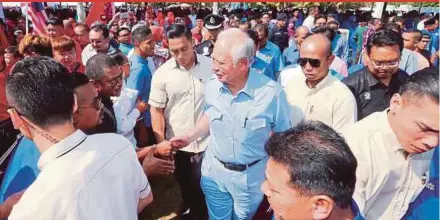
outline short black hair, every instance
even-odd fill
[[[109,31],[108,27],[104,24],[101,23],[97,23],[95,24],[90,27],[90,31],[98,32],[102,32],[103,35],[105,39],[109,38]]]
[[[268,37],[269,35],[269,29],[267,24],[258,24],[252,29],[257,32],[260,31],[262,31],[264,33],[265,37]]]
[[[368,38],[366,48],[367,48],[367,52],[369,55],[373,46],[379,47],[390,46],[398,45],[399,47],[400,53],[403,49],[403,40],[402,35],[392,30],[384,29],[386,30],[381,30],[372,35]]]
[[[414,37],[415,41],[420,41],[422,39],[423,35],[422,31],[421,31],[417,29],[409,29],[407,30],[406,30],[402,33],[406,33],[415,34]]]
[[[408,95],[411,97],[414,97],[418,99],[424,96],[428,97],[438,104],[439,102],[439,68],[429,67],[431,68],[426,68],[418,71],[412,74],[404,83],[400,88],[399,94],[403,96]]]
[[[382,21],[378,18],[371,18],[368,23],[371,25],[375,25],[377,22],[381,22]]]
[[[146,40],[149,35],[153,33],[152,32],[150,28],[145,25],[143,25],[136,28],[132,31],[132,40],[133,44],[136,43],[140,43]]]
[[[327,17],[327,21],[328,19],[329,18],[333,18],[337,20],[337,15],[335,14],[328,14]]]
[[[394,22],[389,22],[387,23],[386,23],[383,29],[391,30],[396,32],[401,33],[402,31],[401,26]]]
[[[394,18],[393,21],[393,22],[397,23],[398,22],[402,22],[402,24],[405,20],[402,16],[398,16]]]
[[[314,31],[311,31],[315,34],[321,34],[328,38],[331,43],[336,36],[336,31],[329,27],[318,27],[312,30]]]
[[[55,25],[60,26],[64,26],[62,20],[56,17],[51,17],[53,18],[49,18],[46,22],[46,26],[50,25],[57,26]]]
[[[120,32],[124,31],[124,30],[129,32],[130,34],[130,29],[126,27],[122,27],[118,29],[116,33],[117,36],[119,37]]]
[[[185,26],[187,25],[182,24],[178,23],[180,24],[175,24],[171,25],[167,32],[167,39],[172,39],[179,38],[184,36],[185,37],[190,41],[192,41],[192,33],[190,29]]]
[[[85,74],[77,72],[73,72],[72,74],[71,72],[72,82],[73,88],[75,89],[88,83],[89,83],[89,79]]]
[[[247,32],[246,32],[251,39],[253,40],[255,45],[258,45],[258,38],[257,33],[253,30],[247,30]]]
[[[29,57],[16,63],[7,79],[6,86],[6,94],[9,104],[21,115],[25,117],[38,126],[44,129],[54,125],[62,124],[72,120],[72,115],[74,103],[74,97],[72,79],[68,73],[67,69],[61,64],[51,58],[43,56]]]
[[[90,58],[87,62],[86,64],[86,68],[85,73],[89,79],[97,81],[101,80],[105,73],[105,69],[111,68],[117,66],[117,64],[114,59],[110,56],[106,54],[98,53]]]
[[[110,57],[114,59],[114,60],[117,64],[117,65],[121,66],[125,64],[126,63],[125,61],[129,59],[120,51],[116,53],[110,55]]]
[[[327,16],[323,15],[319,15],[314,19],[314,23],[316,23],[318,19],[322,19],[322,18],[326,20],[327,22]]]
[[[338,133],[328,126],[321,122],[310,120],[312,121],[302,122],[290,129],[284,132],[274,134],[268,141],[265,146],[267,152],[271,159],[287,167],[290,174],[290,185],[302,195],[324,195],[328,196],[334,200],[337,206],[343,209],[349,207],[352,203],[352,196],[355,188],[357,161],[346,142]]]

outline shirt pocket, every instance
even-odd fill
[[[254,119],[246,119],[240,122],[242,126],[241,132],[238,132],[237,136],[240,137],[237,139],[242,140],[242,143],[246,145],[251,146],[255,145],[257,143],[265,143],[267,140],[269,136],[270,132],[270,126],[267,125],[269,125],[264,118],[256,118]]]
[[[243,123],[244,128],[254,131],[258,130],[258,129],[266,127],[266,120],[262,119],[247,119],[249,120],[244,120],[244,125]]]

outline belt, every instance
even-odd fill
[[[259,159],[257,160],[252,162],[252,163],[244,165],[235,164],[224,162],[219,159],[216,157],[215,157],[225,168],[229,170],[242,172],[256,164],[263,159]]]

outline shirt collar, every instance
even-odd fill
[[[133,53],[132,57],[131,55],[129,62],[130,60],[130,66],[131,66],[132,61],[137,61],[138,63],[142,63],[148,65],[148,60],[145,58],[144,58],[141,56],[135,53]]]
[[[328,85],[329,82],[331,82],[331,77],[334,77],[332,76],[331,75],[330,68],[329,71],[325,78],[320,81],[314,88],[310,88],[307,83],[307,80],[304,74],[305,73],[302,73],[303,79],[304,77],[304,82],[305,86],[311,90],[318,91],[324,88]]]
[[[354,220],[364,220],[364,218],[363,218],[359,209],[355,201],[353,199],[351,206],[352,211],[354,216]]]
[[[87,137],[85,133],[78,129],[74,133],[57,143],[48,148],[47,150],[43,152],[38,162],[38,167],[41,171],[48,164],[58,158],[62,156],[72,150],[78,146],[82,143],[83,143],[86,138]]]
[[[380,112],[378,125],[384,139],[384,141],[387,145],[391,147],[394,152],[403,151],[403,149],[399,141],[393,131],[389,123],[388,116],[389,108],[388,108],[382,112]]]
[[[369,67],[365,67],[367,71],[367,79],[369,87],[371,87],[379,83],[379,81],[374,77],[372,73],[368,68]]]
[[[237,93],[237,95],[241,93],[243,93],[249,96],[250,98],[254,98],[254,92],[255,90],[254,85],[256,84],[256,80],[258,80],[259,75],[252,69],[254,68],[249,68],[249,73],[247,81],[244,88]],[[229,89],[226,84],[223,83],[219,90],[222,92],[229,92]]]

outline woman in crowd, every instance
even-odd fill
[[[52,45],[50,40],[47,36],[39,35],[27,34],[22,40],[19,45],[19,52],[24,58],[32,56],[45,56],[52,57]]]
[[[52,48],[53,58],[59,62],[63,64],[70,73],[75,72],[83,73],[85,72],[85,68],[77,59],[77,52],[75,48],[75,42],[70,38],[66,36],[62,36],[52,40]]]

